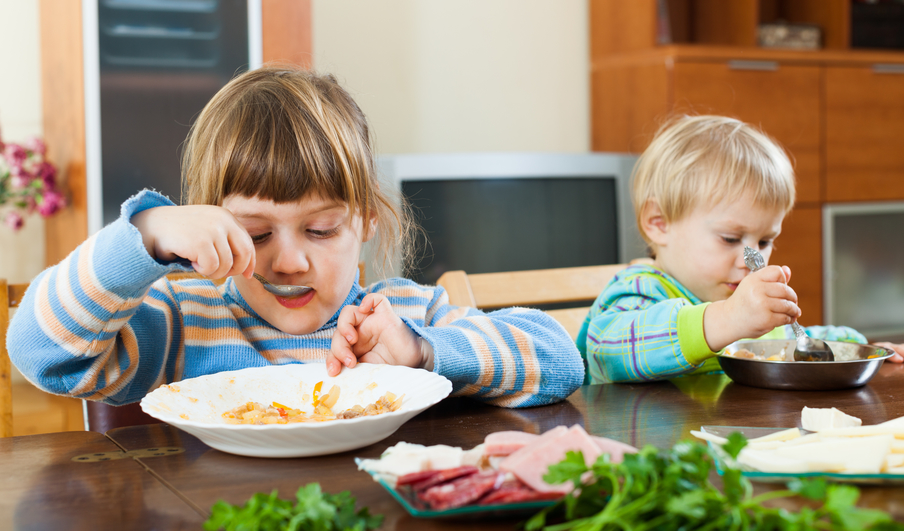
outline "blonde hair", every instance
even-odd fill
[[[795,199],[794,171],[788,156],[775,140],[753,126],[732,118],[704,115],[700,116],[680,116],[665,123],[635,164],[632,179],[632,199],[640,232],[644,239],[650,243],[641,223],[644,207],[650,200],[656,200],[666,223],[680,220],[695,208],[712,206],[724,200],[736,200],[750,192],[756,204],[764,208],[781,210],[786,214],[793,207]]]
[[[349,215],[359,214],[365,224],[373,214],[377,220],[379,269],[384,269],[397,245],[401,248],[404,260],[408,253],[408,241],[412,223],[403,202],[401,207],[380,187],[376,174],[367,121],[361,109],[331,75],[321,75],[291,66],[267,65],[235,77],[213,96],[193,124],[184,147],[182,159],[183,199],[185,204],[222,205],[225,198],[233,194],[270,200],[278,203],[293,202],[314,194],[322,198],[342,201],[349,206]]]

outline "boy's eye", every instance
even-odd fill
[[[732,244],[736,244],[740,242],[740,238],[723,236],[722,238],[725,243]]]
[[[759,247],[761,250],[766,249],[772,246],[773,242],[772,240],[760,240],[762,241],[758,242]]]
[[[317,238],[327,238],[335,235],[339,233],[341,227],[337,227],[325,230],[313,229],[308,229],[308,232]]]
[[[252,242],[255,244],[261,243],[267,240],[271,234],[270,232],[251,236]]]

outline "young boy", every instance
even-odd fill
[[[758,250],[768,262],[784,218],[794,205],[795,190],[793,168],[782,148],[760,131],[738,120],[717,116],[683,116],[663,127],[636,163],[632,185],[632,197],[640,232],[650,247],[654,261],[653,266],[635,265],[618,274],[595,301],[576,340],[587,365],[585,382],[594,383],[658,380],[692,372],[720,371],[716,355],[729,344],[744,338],[794,338],[790,323],[801,316],[796,294],[790,286],[791,272],[787,266],[770,265],[752,274],[745,265],[743,251],[746,245]],[[866,338],[848,327],[808,327],[807,334],[821,339],[866,343]],[[901,354],[896,354],[891,360],[901,362]],[[897,350],[901,346],[884,344]]]

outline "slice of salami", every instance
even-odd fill
[[[411,488],[418,492],[425,490],[434,486],[442,484],[451,480],[478,473],[478,468],[474,466],[463,466],[450,469],[439,470],[433,475],[411,483]]]
[[[464,506],[480,498],[490,491],[501,485],[505,474],[494,471],[486,471],[459,478],[444,484],[434,486],[420,493],[419,497],[430,505],[434,510],[444,510]]]
[[[441,472],[438,470],[426,470],[424,471],[414,472],[400,476],[396,482],[396,486],[401,486],[416,483],[435,476]]]

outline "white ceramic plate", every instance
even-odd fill
[[[323,362],[272,366],[224,372],[181,381],[155,389],[141,400],[141,407],[146,413],[193,435],[212,447],[228,453],[258,457],[295,457],[331,454],[367,446],[391,435],[406,421],[449,395],[452,389],[452,383],[442,376],[425,370],[390,365],[360,364],[352,369],[344,368],[337,377],[328,377]],[[236,425],[227,423],[221,414],[252,400],[269,406],[274,401],[310,413],[314,386],[321,381],[324,394],[335,384],[340,387],[340,397],[333,411],[342,411],[356,404],[363,406],[374,402],[388,391],[404,398],[399,410],[372,416],[312,423],[299,423],[264,425]]]

